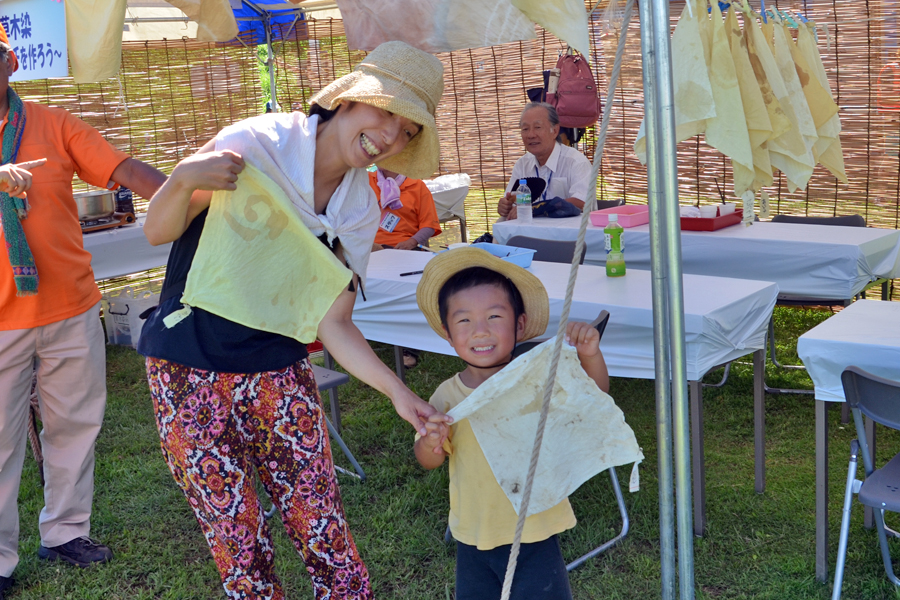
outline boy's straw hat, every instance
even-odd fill
[[[501,274],[511,280],[521,295],[527,316],[525,330],[519,341],[524,341],[543,334],[547,328],[549,317],[549,301],[547,292],[540,280],[534,275],[523,268],[501,259],[482,249],[470,247],[465,247],[446,251],[433,257],[426,265],[416,291],[418,306],[426,317],[428,323],[437,334],[447,339],[440,317],[438,300],[441,289],[450,278],[460,271],[474,267],[483,267]]]
[[[407,118],[420,125],[422,129],[399,154],[377,162],[380,167],[417,179],[428,178],[438,169],[440,150],[434,115],[444,89],[443,66],[439,58],[397,40],[380,44],[349,74],[334,81],[311,98],[310,103],[319,105],[328,110],[335,110],[342,100],[355,101],[378,107]]]

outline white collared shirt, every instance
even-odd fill
[[[549,199],[555,197],[566,199],[572,197],[585,201],[590,183],[591,163],[581,152],[574,148],[565,146],[556,141],[554,149],[544,165],[540,167],[536,158],[532,153],[528,152],[517,161],[513,169],[511,179],[505,191],[510,192],[517,188],[519,179],[536,176],[535,167],[537,167],[539,176],[550,183],[545,195]]]

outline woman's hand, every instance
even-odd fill
[[[175,168],[171,175],[152,197],[144,224],[143,231],[151,245],[158,245],[178,240],[196,216],[209,207],[213,192],[219,190],[235,190],[238,176],[244,168],[245,164],[241,156],[231,150],[215,151],[215,140],[210,140],[195,154],[182,160]]]
[[[412,425],[420,435],[424,436],[428,434],[428,429],[425,425],[429,422],[437,422],[449,425],[453,419],[440,413],[432,406],[420,398],[401,383],[390,397],[397,414]],[[440,441],[441,445],[446,438],[446,428],[444,428]]]
[[[26,193],[30,188],[32,184],[32,177],[31,170],[45,164],[47,159],[42,159],[14,164],[8,164],[0,166],[0,191],[5,192],[11,196],[26,198]]]
[[[205,190],[209,191],[228,190],[235,190],[238,176],[246,166],[243,159],[238,153],[229,150],[198,153],[184,159],[173,170],[171,178],[177,180],[178,184],[192,190]]]

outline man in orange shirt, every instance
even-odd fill
[[[34,364],[38,364],[38,389],[43,427],[41,438],[44,457],[45,505],[40,515],[41,559],[66,561],[83,567],[111,559],[110,549],[88,538],[93,491],[94,443],[101,426],[106,401],[105,344],[99,316],[100,293],[94,281],[90,254],[85,251],[71,184],[74,173],[92,185],[111,189],[120,183],[149,199],[166,178],[161,172],[115,149],[93,128],[62,110],[21,101],[8,82],[19,64],[0,25],[0,137],[3,149],[0,170],[0,413],[0,600],[12,583],[11,575],[18,561],[18,518],[17,499],[25,451],[29,397]]]
[[[370,184],[377,196],[382,213],[379,228],[376,233],[375,243],[384,247],[400,249],[415,249],[419,245],[427,245],[428,239],[441,233],[434,200],[430,191],[422,180],[407,178],[396,173],[380,169],[369,174]]]
[[[422,180],[409,178],[380,168],[369,174],[369,182],[376,194],[381,210],[381,218],[375,239],[375,249],[390,248],[406,250],[416,250],[420,245],[427,246],[430,238],[441,233],[441,230],[433,197],[430,191]],[[414,368],[418,363],[419,351],[411,348],[403,348],[403,363],[406,368]]]

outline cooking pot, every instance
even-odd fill
[[[116,206],[116,192],[107,190],[91,190],[93,191],[79,192],[75,193],[74,196],[78,212],[78,218],[82,221],[89,221],[101,219],[111,216],[115,212]]]

